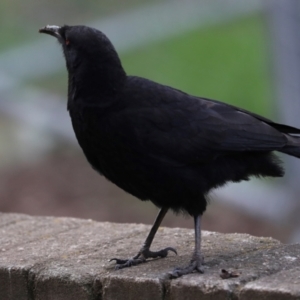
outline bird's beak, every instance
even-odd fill
[[[60,28],[61,28],[60,26],[52,25],[48,25],[43,28],[39,29],[40,34],[41,33],[45,33],[53,36],[57,38],[60,38],[61,36],[59,32]]]

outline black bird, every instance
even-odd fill
[[[221,186],[228,182],[238,182],[242,180],[248,180],[250,176],[262,177],[266,176],[277,177],[283,176],[284,172],[277,157],[273,154],[274,150],[300,158],[300,139],[292,134],[300,134],[300,129],[276,123],[263,117],[239,108],[213,100],[189,95],[179,90],[139,77],[126,75],[114,46],[104,34],[96,29],[84,26],[48,26],[39,31],[56,37],[62,46],[68,72],[68,108],[77,139],[88,161],[95,170],[127,192],[144,201],[149,200],[159,207],[160,211],[150,232],[138,254],[132,258],[126,260],[114,258],[117,268],[124,268],[144,262],[147,258],[166,257],[169,251],[177,252],[170,247],[154,252],[150,250],[150,245],[161,222],[169,209],[178,212],[185,212],[194,217],[195,229],[195,247],[190,264],[184,268],[178,268],[169,273],[169,277],[176,277],[196,271],[203,273],[203,258],[201,254],[201,235],[200,222],[207,205],[206,195],[214,188]]]

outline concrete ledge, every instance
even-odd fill
[[[98,223],[93,221],[69,218],[37,217],[17,214],[0,214],[0,299],[15,300],[70,300],[76,299],[97,300],[140,299],[147,300],[164,299],[168,300],[191,299],[269,299],[300,299],[300,245],[284,245],[273,239],[253,237],[246,234],[222,234],[211,232],[203,232],[203,253],[205,257],[206,269],[205,274],[193,274],[171,281],[162,276],[177,266],[182,266],[188,263],[193,248],[194,234],[192,230],[176,228],[161,228],[157,234],[152,249],[158,249],[168,246],[175,247],[180,255],[171,255],[164,259],[158,259],[132,268],[115,271],[108,260],[113,257],[126,258],[136,254],[148,233],[150,226],[135,224]],[[240,277],[222,280],[219,275],[221,269],[232,270],[240,273]]]

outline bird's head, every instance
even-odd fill
[[[67,67],[69,74],[73,77],[87,78],[92,83],[99,85],[101,83],[107,87],[115,85],[120,78],[126,76],[121,64],[119,57],[114,47],[108,38],[99,30],[85,26],[64,26],[48,25],[38,31],[41,33],[45,33],[56,37],[63,49]]]

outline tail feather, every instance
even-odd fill
[[[292,156],[300,158],[300,137],[290,136],[291,135],[286,135],[287,139],[288,137],[288,142],[286,146],[279,150],[278,151]]]

